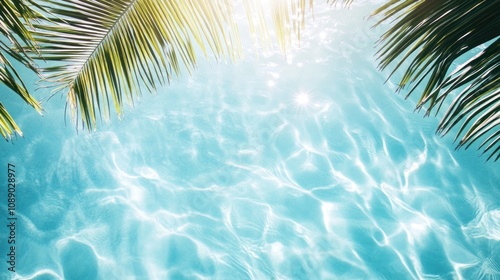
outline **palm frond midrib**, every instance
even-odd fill
[[[133,0],[128,2],[128,4],[124,6],[119,13],[115,15],[115,19],[111,23],[110,28],[105,28],[101,38],[97,39],[93,42],[95,45],[88,54],[86,59],[81,61],[81,65],[79,70],[75,72],[75,79],[88,64],[102,48],[102,46],[106,40],[108,38],[112,35],[115,29],[120,22],[121,21],[126,18],[127,14],[132,10],[136,2],[142,0]],[[95,30],[104,30],[95,26],[94,26]],[[89,29],[86,25],[86,29],[89,30]]]

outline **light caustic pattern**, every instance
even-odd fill
[[[62,109],[49,109],[45,118],[23,113],[21,120],[26,138],[4,145],[2,157],[18,166],[19,217],[17,278],[34,279],[498,279],[500,272],[500,198],[498,163],[484,163],[474,150],[454,152],[450,137],[438,138],[433,133],[438,120],[413,113],[413,101],[394,94],[396,77],[384,84],[386,73],[377,73],[373,44],[382,30],[371,30],[364,18],[377,5],[356,3],[348,10],[329,9],[323,5],[317,4],[314,21],[309,19],[301,47],[284,56],[280,54],[254,55],[252,46],[246,50],[246,59],[235,66],[203,62],[192,77],[183,76],[163,93],[153,97],[147,96],[120,121],[114,120],[93,134],[75,133],[68,127],[61,126]],[[56,100],[46,106],[63,106]]]

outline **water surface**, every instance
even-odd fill
[[[1,277],[23,279],[498,279],[500,275],[500,196],[498,163],[488,162],[474,150],[455,151],[451,135],[441,139],[433,134],[439,120],[413,112],[416,96],[404,101],[404,93],[394,94],[399,73],[385,83],[388,73],[377,71],[373,44],[384,28],[370,29],[374,21],[365,20],[378,3],[364,2],[347,9],[331,9],[317,2],[314,20],[310,18],[301,45],[285,55],[275,52],[257,55],[254,47],[247,46],[244,59],[235,65],[202,59],[194,75],[182,75],[155,96],[146,95],[119,119],[102,124],[92,135],[64,124],[64,98],[55,97],[44,104],[46,111],[43,118],[13,99],[7,101],[26,136],[1,145],[2,164],[13,163],[17,169],[18,223],[17,274],[8,272],[4,261]],[[7,213],[5,199],[1,199],[1,213]],[[7,252],[7,243],[1,241],[0,252]]]

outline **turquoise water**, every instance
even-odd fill
[[[310,19],[300,47],[287,54],[271,53],[257,56],[251,45],[245,50],[245,58],[236,65],[201,59],[199,67],[192,76],[183,75],[155,96],[146,95],[119,120],[114,118],[91,135],[64,124],[64,98],[55,97],[44,104],[46,111],[43,118],[13,99],[6,103],[23,129],[25,137],[1,145],[2,166],[15,163],[17,178],[16,274],[7,270],[8,265],[3,260],[0,272],[2,279],[367,279],[500,279],[500,175],[498,163],[488,162],[474,150],[455,151],[451,135],[441,139],[433,134],[439,119],[412,112],[416,96],[405,101],[404,93],[394,94],[398,73],[385,84],[387,73],[377,72],[373,43],[384,29],[369,29],[373,21],[364,20],[378,3],[366,2],[347,9],[329,9],[317,2],[314,21]],[[0,190],[0,217],[7,218],[7,191]],[[1,231],[0,252],[7,261],[7,232]],[[37,96],[48,96],[43,89]]]

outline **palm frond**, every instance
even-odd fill
[[[68,100],[74,119],[81,118],[82,125],[91,130],[95,127],[98,115],[109,116],[112,105],[119,115],[125,100],[131,102],[141,94],[142,90],[152,91],[169,80],[175,74],[179,74],[183,65],[189,71],[193,70],[197,60],[193,40],[205,54],[209,47],[217,57],[224,55],[233,59],[239,56],[237,28],[231,18],[232,14],[231,7],[226,0],[208,1],[198,0],[176,1],[137,0],[133,1],[111,1],[72,0],[68,1],[48,1],[48,10],[58,17],[50,19],[54,24],[45,22],[37,26],[39,32],[35,35],[40,47],[44,60],[54,61],[58,64],[43,69],[48,80],[57,84],[56,91],[63,90],[68,92]]]
[[[32,52],[37,53],[36,45],[29,29],[31,19],[41,16],[33,9],[39,6],[32,1],[20,1],[0,0],[0,33],[2,38],[0,38],[0,83],[4,84],[14,93],[21,97],[27,103],[40,112],[42,109],[39,103],[28,91],[19,74],[13,65],[12,60],[18,61],[32,70],[36,72],[36,69],[30,57],[25,51],[26,48]],[[0,103],[0,133],[5,139],[9,139],[16,132],[22,136],[21,130],[2,103]]]
[[[437,129],[438,134],[445,135],[453,128],[459,126],[455,140],[460,138],[457,148],[463,147],[467,148],[476,141],[482,141],[478,148],[490,153],[488,159],[495,157],[496,161],[500,156],[500,142],[498,138],[500,102],[499,96],[500,72],[500,1],[408,0],[391,0],[374,12],[374,15],[382,15],[380,22],[394,20],[393,26],[381,37],[381,46],[379,51],[380,67],[383,69],[396,62],[393,73],[402,66],[404,61],[411,61],[400,82],[400,88],[413,83],[408,95],[412,94],[421,83],[426,83],[417,105],[417,110],[426,107],[426,115],[439,112],[447,97],[455,95]],[[484,50],[461,66],[455,67],[456,60],[482,45],[487,46]]]
[[[55,91],[61,90],[67,92],[73,119],[89,130],[95,129],[97,118],[108,118],[113,108],[120,116],[124,102],[132,103],[144,90],[153,91],[186,68],[188,72],[194,70],[197,60],[197,49],[207,56],[209,52],[219,59],[237,60],[241,55],[242,49],[239,30],[234,16],[232,0],[118,0],[114,1],[102,0],[70,0],[66,1],[46,0],[47,8],[56,18],[51,19],[52,24],[45,22],[37,25],[36,39],[39,43],[44,59],[57,64],[44,69],[48,80],[56,84]],[[293,35],[300,39],[300,30],[303,25],[307,0],[274,0],[266,1],[242,0],[246,11],[251,32],[264,47],[273,45],[269,30],[274,29],[278,44],[283,51],[293,42]]]

